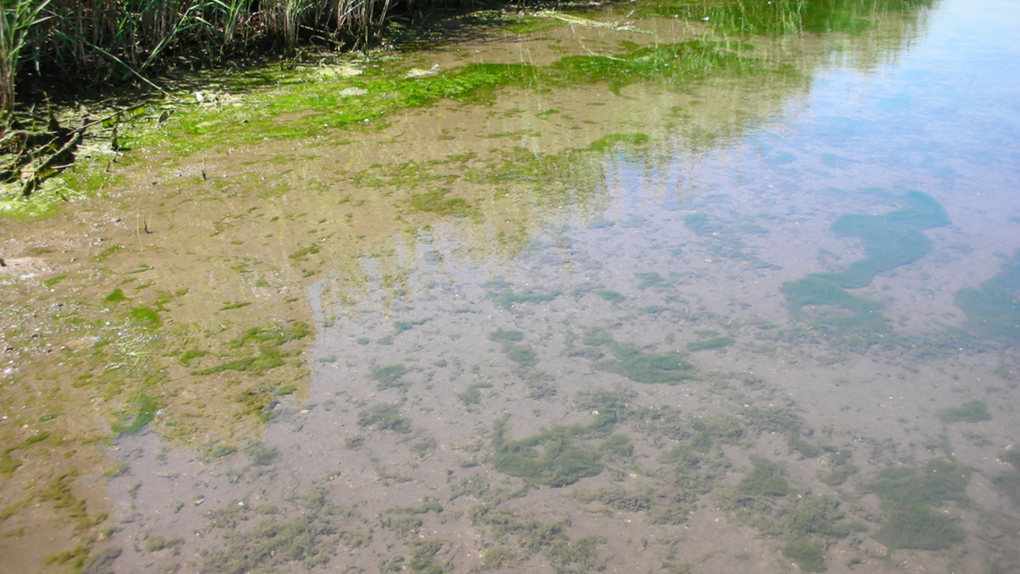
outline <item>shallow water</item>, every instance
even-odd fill
[[[322,129],[315,137],[232,144],[228,134],[196,135],[191,156],[131,166],[124,192],[78,213],[80,220],[108,221],[119,210],[155,221],[151,236],[128,217],[117,217],[123,249],[97,258],[96,281],[73,286],[76,300],[98,300],[118,285],[139,303],[150,290],[176,294],[159,304],[161,347],[146,347],[144,337],[114,353],[131,379],[162,372],[148,392],[159,407],[107,452],[119,465],[105,477],[83,476],[108,496],[92,496],[88,516],[105,507],[114,530],[85,525],[41,545],[49,555],[86,531],[92,572],[653,571],[1020,572],[1020,456],[1016,455],[1020,325],[1019,98],[1017,9],[1007,2],[947,2],[868,7],[861,19],[802,20],[809,32],[778,34],[768,19],[742,37],[712,8],[631,4],[559,19],[539,14],[548,26],[523,37],[502,31],[383,64],[426,78],[471,64],[526,63],[541,71],[476,100],[440,101],[412,109],[387,108],[381,128]],[[608,82],[570,74],[570,55],[607,69]],[[3,518],[29,525],[2,546],[5,555],[33,533],[28,509]],[[5,374],[11,389],[31,379],[14,366]],[[42,251],[18,265],[47,268]],[[650,50],[699,39],[720,43]],[[307,337],[292,326],[303,320],[314,328]],[[122,281],[134,272],[147,289]],[[286,116],[310,126],[307,113]],[[51,522],[68,520],[55,505]]]

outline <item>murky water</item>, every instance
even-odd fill
[[[93,390],[127,406],[111,415],[125,430],[108,453],[119,465],[105,476],[59,474],[60,464],[33,459],[23,425],[4,497],[34,468],[59,469],[44,494],[6,505],[4,554],[33,539],[40,557],[63,550],[62,540],[83,540],[90,572],[463,572],[487,570],[542,572],[1020,572],[1020,417],[1020,302],[1020,97],[1018,9],[1007,2],[937,2],[806,2],[802,9],[633,3],[575,15],[536,14],[527,35],[502,32],[377,64],[426,82],[453,72],[480,92],[411,109],[388,103],[380,127],[330,129],[362,103],[287,115],[295,126],[325,125],[314,137],[232,141],[230,101],[194,121],[196,154],[128,169],[122,192],[75,213],[107,240],[67,248],[88,250],[91,272],[40,250],[16,261],[50,278],[66,271],[69,307],[100,299],[118,334],[111,352],[90,368],[134,381],[161,375],[132,395]],[[14,361],[5,376],[7,417],[38,387]],[[348,99],[382,97],[352,74],[310,70],[338,80]],[[274,97],[294,96],[283,87],[235,106],[254,124]],[[70,382],[89,363],[70,352],[45,367]],[[69,522],[67,484],[90,502]],[[32,528],[48,520],[69,530],[47,541]],[[117,324],[117,285],[135,307]],[[77,335],[57,344],[85,350],[92,325]],[[514,81],[493,80],[502,63],[516,65]],[[47,569],[73,566],[74,552],[49,561]],[[66,429],[65,442],[95,445]],[[52,515],[32,519],[32,502]],[[108,494],[84,496],[88,483]],[[29,290],[30,276],[8,287]]]

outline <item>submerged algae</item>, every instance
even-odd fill
[[[979,288],[963,288],[955,293],[954,302],[968,316],[963,328],[981,337],[1008,342],[1020,341],[1020,249],[1004,264],[1001,272],[982,283]]]
[[[919,260],[930,250],[930,240],[921,232],[927,229],[948,225],[949,221],[945,211],[936,200],[921,192],[909,191],[897,198],[906,204],[903,209],[876,216],[850,214],[841,216],[831,226],[837,236],[859,238],[867,257],[853,263],[842,271],[830,273],[812,273],[795,281],[784,283],[780,289],[786,299],[789,312],[794,319],[803,319],[810,315],[809,324],[815,328],[830,330],[842,340],[861,340],[866,344],[874,343],[890,331],[887,322],[880,312],[882,306],[877,302],[852,294],[848,290],[867,286],[876,275]],[[829,308],[825,312],[817,307]]]

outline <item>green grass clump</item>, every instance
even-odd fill
[[[729,337],[721,336],[705,340],[688,343],[686,347],[688,351],[693,352],[704,350],[723,348],[735,343],[735,340]]]
[[[827,570],[824,558],[824,551],[820,545],[808,539],[803,538],[799,538],[788,542],[782,547],[782,554],[793,562],[797,566],[798,570],[805,572],[823,572]]]
[[[959,407],[949,408],[939,411],[937,416],[943,423],[964,422],[979,422],[991,420],[991,416],[988,412],[986,403],[982,401],[977,400],[970,401]]]
[[[362,427],[366,427],[373,426],[379,429],[388,430],[404,434],[411,432],[411,426],[409,421],[399,415],[400,404],[379,403],[366,410],[359,413],[357,420],[357,424]]]
[[[954,302],[968,316],[963,326],[968,331],[983,338],[1012,342],[1020,340],[1020,277],[1020,250],[1016,250],[1004,265],[1002,271],[981,284],[979,289],[971,288],[960,289],[954,296]]]
[[[906,204],[902,209],[877,216],[852,214],[840,216],[831,227],[838,237],[858,237],[867,256],[853,263],[842,271],[831,273],[813,273],[795,281],[784,283],[781,288],[791,315],[795,320],[808,319],[812,327],[832,331],[842,339],[861,338],[868,344],[877,342],[891,332],[880,312],[881,306],[876,302],[851,294],[846,290],[865,287],[872,281],[875,275],[917,261],[930,250],[930,240],[921,232],[926,229],[947,225],[949,220],[942,206],[928,195],[910,190],[899,198]],[[806,309],[813,310],[810,318]],[[818,306],[828,310],[817,310]]]
[[[600,362],[596,365],[601,369],[622,375],[636,382],[645,383],[668,383],[675,384],[681,381],[693,378],[695,367],[675,354],[658,354],[641,352],[634,345],[613,343],[611,349],[616,358]]]

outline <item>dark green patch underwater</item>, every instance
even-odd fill
[[[891,333],[878,302],[851,294],[847,289],[857,289],[869,285],[876,275],[919,260],[930,251],[930,241],[921,231],[928,229],[948,225],[949,221],[945,211],[935,199],[921,192],[909,191],[898,198],[906,204],[902,209],[877,216],[850,214],[841,216],[831,226],[837,237],[859,237],[867,257],[856,261],[842,271],[831,273],[812,273],[795,281],[784,283],[781,287],[791,315],[796,320],[807,320],[813,328],[829,331],[841,340],[860,340],[867,344],[874,343]]]
[[[1006,342],[1020,341],[1020,268],[1020,250],[1016,250],[1009,260],[1005,263],[1001,272],[981,284],[979,289],[971,288],[963,288],[955,293],[954,302],[968,316],[963,328],[983,338],[1000,340]]]

